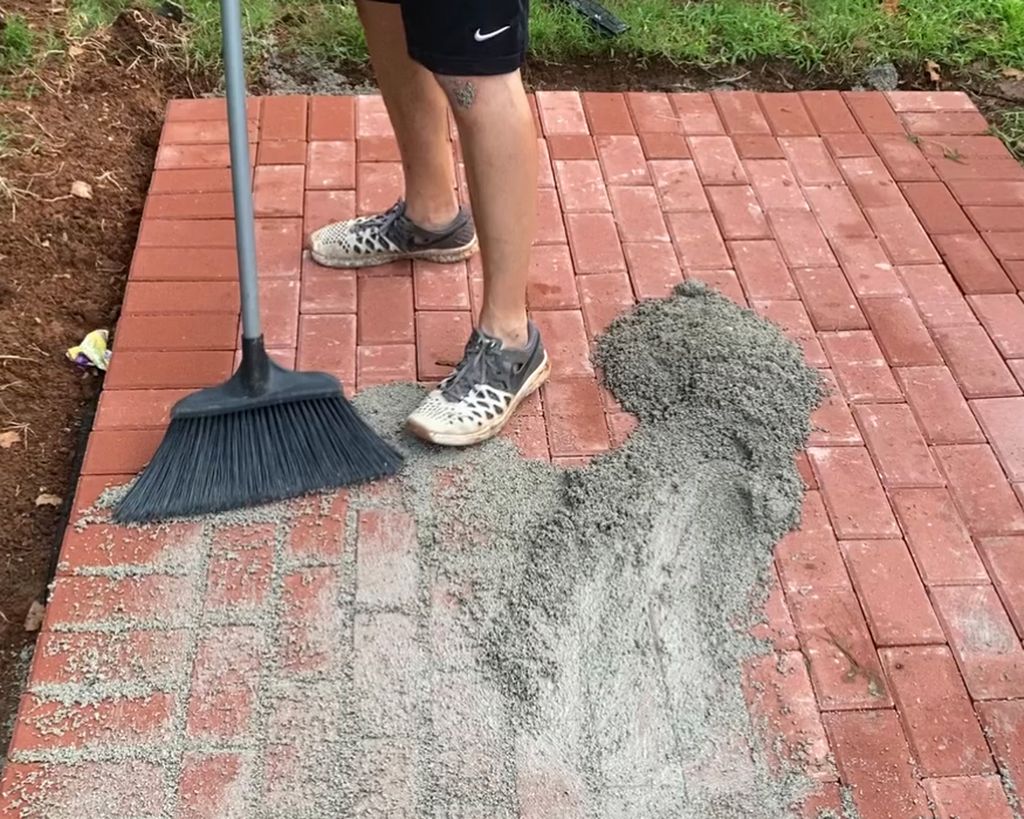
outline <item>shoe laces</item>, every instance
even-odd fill
[[[393,225],[405,214],[405,201],[400,199],[391,208],[384,212],[376,215],[370,216],[356,222],[352,227],[352,233],[374,232],[388,236]]]
[[[476,332],[467,345],[463,359],[456,367],[455,371],[440,385],[440,389],[445,398],[452,402],[461,401],[476,387],[482,384],[488,385],[500,379],[502,364],[499,354],[502,348],[501,342]]]

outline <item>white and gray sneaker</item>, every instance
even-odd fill
[[[466,446],[481,442],[497,435],[523,401],[546,381],[550,373],[550,363],[536,327],[530,322],[527,346],[521,349],[506,348],[501,341],[475,329],[466,346],[464,356],[451,375],[432,391],[408,419],[407,428],[419,438],[442,446]]]
[[[428,230],[417,225],[405,215],[405,201],[401,200],[384,213],[360,217],[327,225],[312,234],[310,240],[311,254],[316,262],[325,266],[340,268],[358,268],[379,265],[403,259],[419,259],[443,263],[457,262],[468,258],[478,249],[474,224],[467,211],[461,208],[451,224],[439,231]]]

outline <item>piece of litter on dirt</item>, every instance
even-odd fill
[[[79,345],[69,348],[66,352],[66,357],[75,364],[83,368],[94,367],[102,371],[106,371],[110,362],[111,352],[108,347],[109,334],[106,329],[90,331]]]
[[[930,81],[938,85],[942,82],[942,77],[939,64],[932,60],[928,60],[924,65]]]
[[[93,199],[93,191],[91,186],[89,183],[79,180],[77,180],[72,183],[70,192],[73,197],[84,199]]]
[[[60,506],[62,502],[62,498],[56,495],[48,493],[41,493],[35,500],[35,504],[37,507],[46,506]]]
[[[8,449],[23,439],[21,433],[15,430],[6,431],[0,432],[0,449]]]
[[[34,632],[39,630],[44,619],[46,609],[44,604],[37,600],[33,601],[26,615],[24,623],[24,630],[28,632]]]

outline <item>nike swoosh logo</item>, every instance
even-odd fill
[[[474,39],[478,42],[483,42],[493,38],[509,30],[512,26],[506,26],[486,34],[482,34],[479,27],[474,34]]]

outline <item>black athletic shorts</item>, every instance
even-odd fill
[[[524,60],[528,41],[528,0],[381,0],[401,5],[409,53],[412,58],[436,74],[451,76],[485,76],[511,73],[520,68]]]

